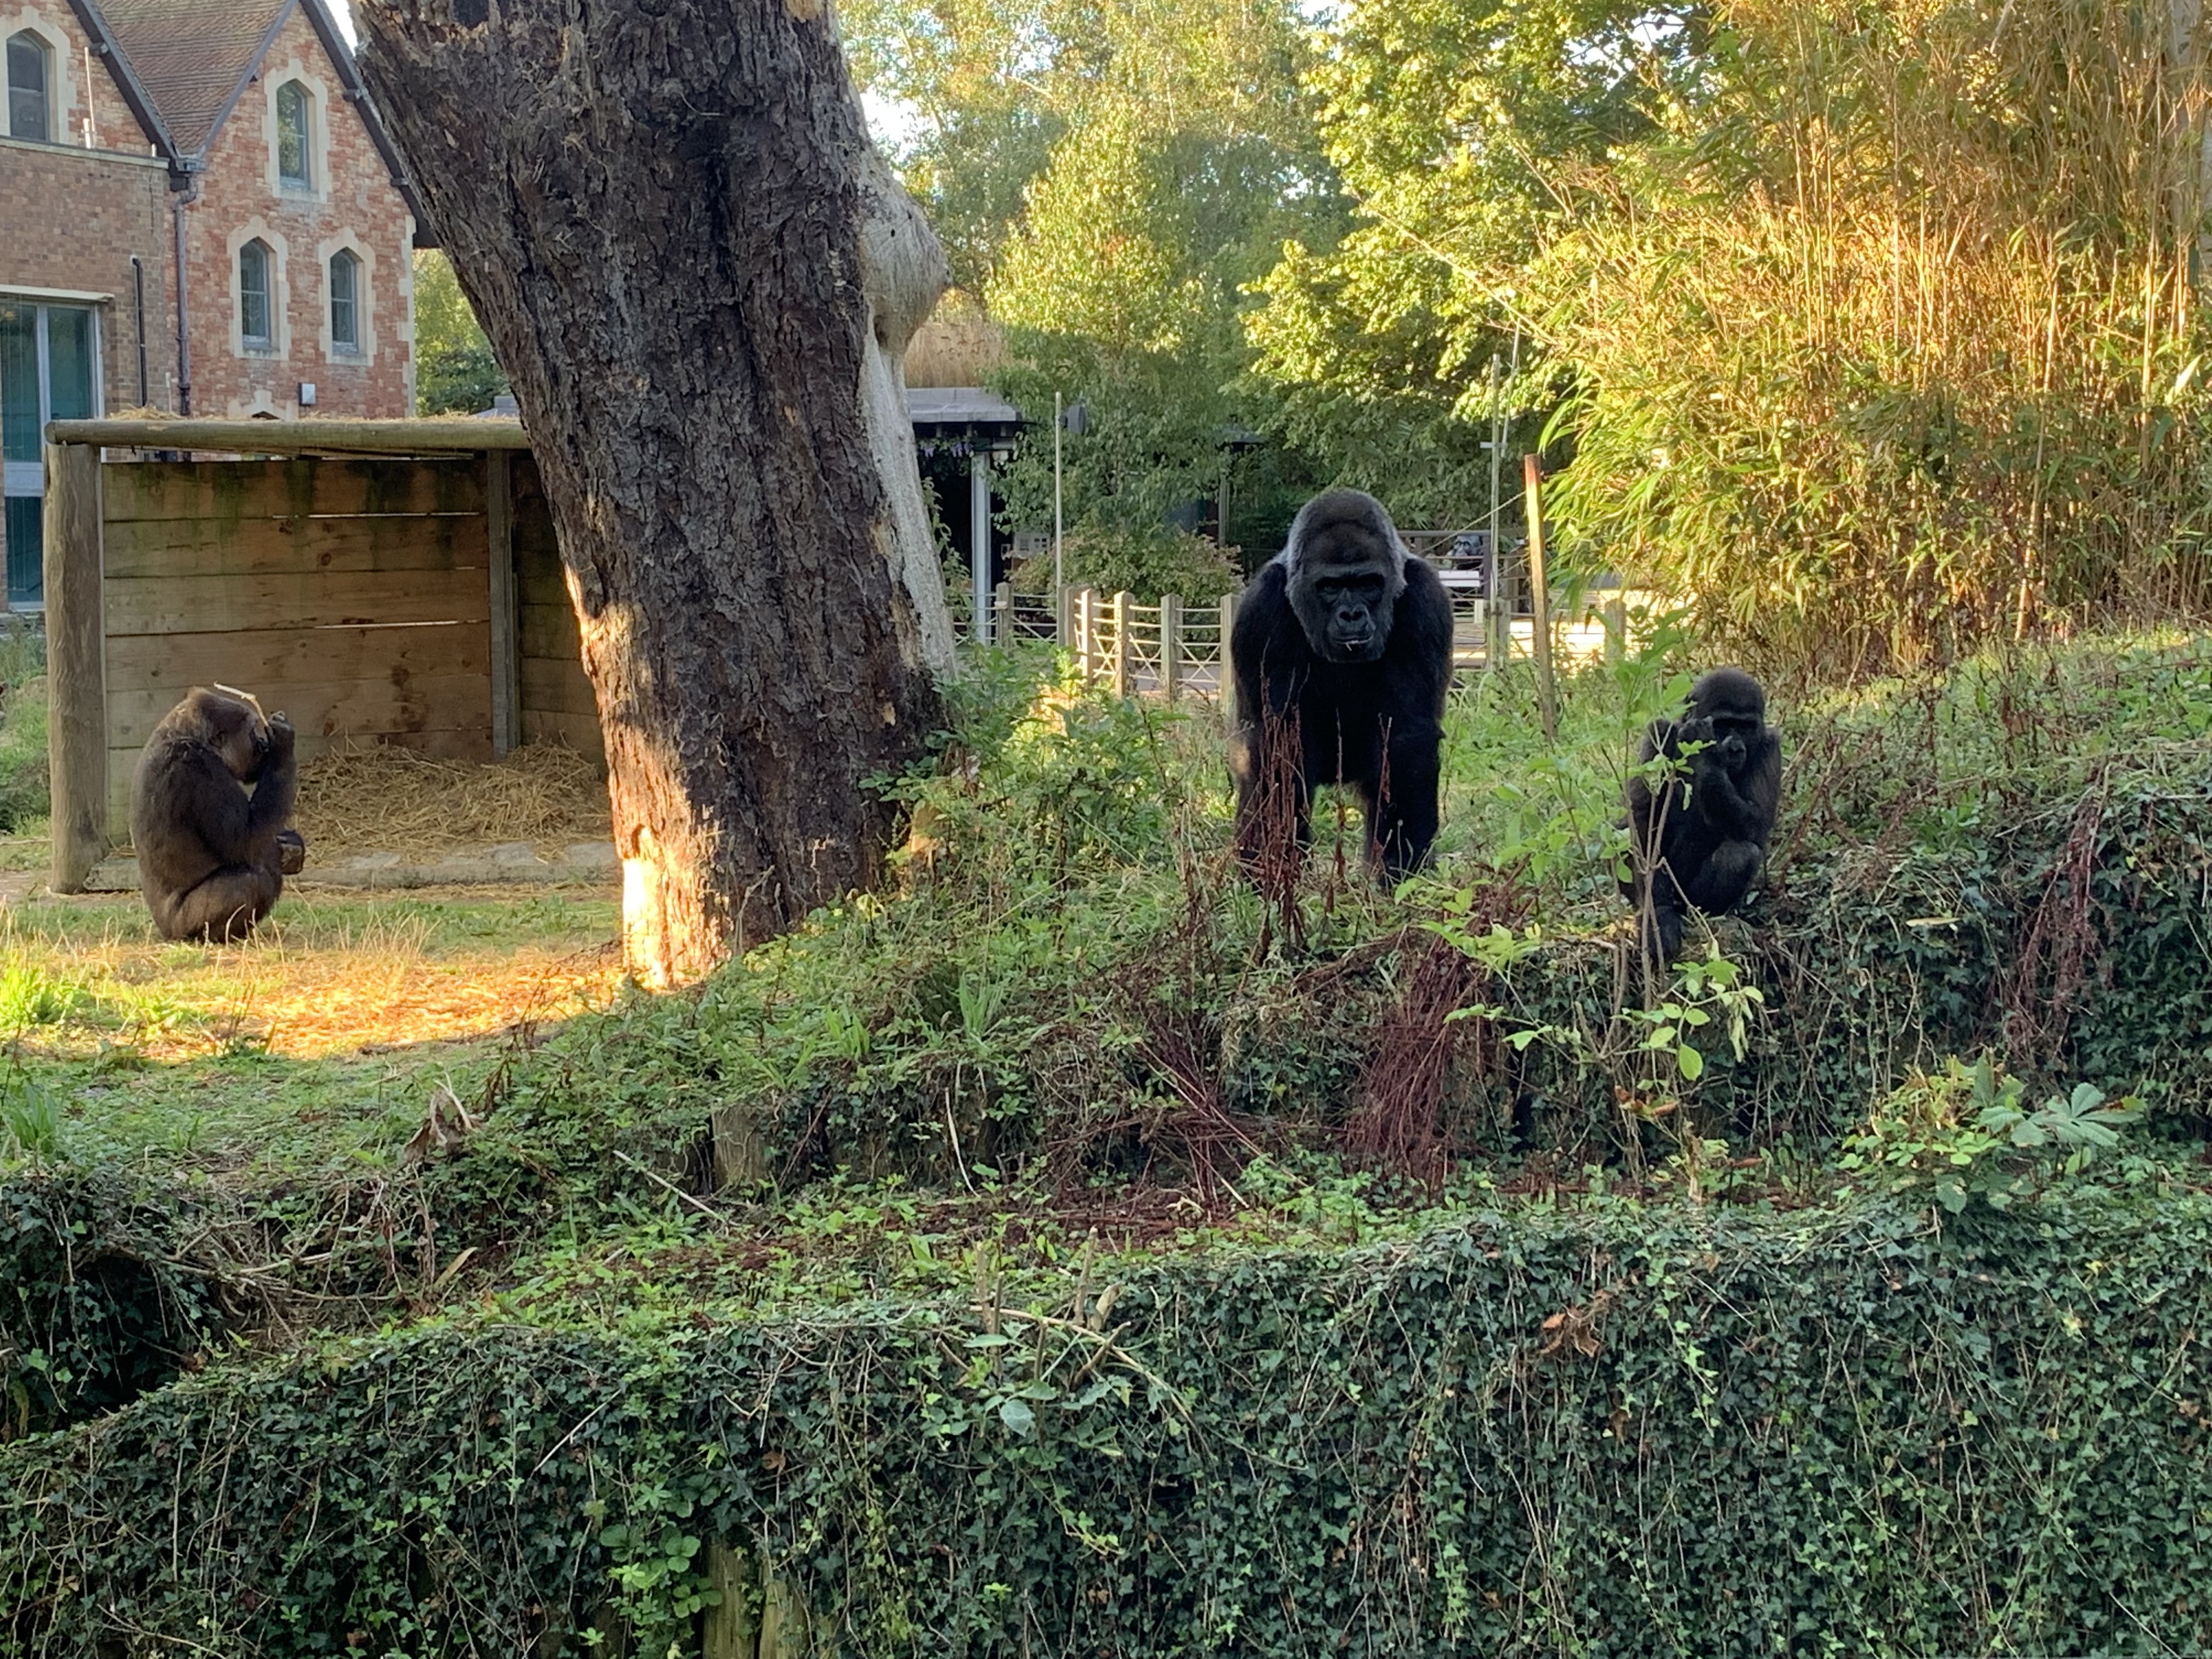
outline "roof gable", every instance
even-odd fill
[[[225,119],[235,106],[297,0],[100,0],[98,6],[127,61],[167,125],[179,161],[196,161],[205,155]]]
[[[176,176],[198,172],[223,126],[256,77],[281,31],[296,10],[304,13],[336,75],[346,104],[360,119],[417,224],[416,246],[434,246],[426,231],[420,198],[360,76],[350,48],[337,29],[326,0],[70,0],[80,21],[100,46],[129,105]]]

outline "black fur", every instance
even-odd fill
[[[1364,805],[1370,856],[1395,880],[1422,864],[1436,834],[1442,720],[1451,672],[1453,625],[1449,598],[1431,568],[1407,553],[1382,504],[1360,491],[1336,489],[1308,502],[1294,520],[1285,550],[1247,588],[1237,604],[1230,648],[1238,725],[1232,738],[1231,767],[1238,788],[1237,846],[1249,866],[1260,860],[1278,790],[1288,789],[1297,848],[1310,841],[1311,791],[1325,784],[1356,787]]]
[[[143,893],[159,932],[170,939],[242,940],[272,908],[282,891],[284,874],[301,867],[305,842],[287,826],[298,793],[294,731],[281,713],[267,720],[252,702],[224,692],[196,687],[155,727],[134,777],[130,825]]]
[[[1644,775],[1632,776],[1627,788],[1632,873],[1622,887],[1642,921],[1645,949],[1668,962],[1676,957],[1691,908],[1711,915],[1724,915],[1740,902],[1761,872],[1780,802],[1783,749],[1777,730],[1765,723],[1764,691],[1754,678],[1737,668],[1723,668],[1704,675],[1692,688],[1688,708],[1681,720],[1656,721],[1640,744],[1639,763],[1647,764],[1661,754],[1679,761],[1685,742],[1706,745],[1686,761],[1687,779],[1678,771],[1655,791]]]

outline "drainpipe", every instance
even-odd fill
[[[142,258],[134,254],[129,260],[133,269],[138,391],[138,405],[142,410],[148,406],[149,395],[148,349],[145,331],[144,267]]]
[[[185,209],[200,198],[201,179],[194,174],[174,197],[172,203],[175,245],[179,415],[189,416],[192,413],[189,336]]]

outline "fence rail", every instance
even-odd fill
[[[1146,605],[1127,592],[1108,594],[1087,586],[1069,586],[1054,600],[1043,595],[1018,594],[1002,582],[981,629],[969,623],[969,643],[1054,642],[1071,652],[1084,678],[1104,680],[1116,694],[1219,699],[1225,685],[1226,642],[1233,626],[1235,596],[1211,605],[1189,605],[1175,594]],[[1595,590],[1577,614],[1555,605],[1552,614],[1553,653],[1562,659],[1590,659],[1617,655],[1625,635],[1628,594],[1617,590]],[[1461,674],[1486,667],[1491,660],[1495,625],[1504,620],[1504,650],[1509,657],[1533,656],[1534,620],[1529,616],[1496,617],[1484,599],[1462,588],[1450,589],[1455,623],[1454,666]]]

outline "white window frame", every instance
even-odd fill
[[[42,432],[52,417],[50,318],[56,305],[13,295],[0,295],[32,310],[36,319],[37,380],[39,396],[38,428]],[[85,311],[89,316],[92,416],[96,419],[105,416],[104,319],[100,305],[70,305],[65,308]],[[43,459],[33,461],[0,461],[0,498],[44,498]],[[21,605],[6,604],[7,610],[27,613],[43,612],[42,600]],[[0,566],[0,590],[4,588],[5,568]],[[0,602],[5,602],[4,591],[0,591]]]
[[[275,251],[261,237],[251,237],[243,241],[237,251],[235,283],[238,300],[237,331],[242,349],[250,353],[274,354],[277,336]],[[252,291],[246,280],[246,254],[258,249],[262,269],[260,292],[264,303],[265,332],[258,336],[246,331],[245,302]]]
[[[283,193],[313,196],[319,183],[315,138],[315,97],[303,79],[289,76],[278,83],[274,95],[276,151],[279,189]],[[302,174],[297,177],[287,175],[283,170],[284,112],[285,93],[295,90],[298,93],[301,122],[300,143]]]
[[[252,362],[289,362],[293,351],[290,325],[289,246],[287,239],[257,214],[226,235],[225,246],[228,268],[228,288],[229,308],[228,334],[234,357]],[[243,333],[240,252],[246,243],[259,240],[271,252],[270,340],[248,343]]]
[[[348,228],[317,243],[316,254],[322,294],[319,341],[323,359],[334,365],[351,368],[365,368],[374,362],[379,349],[377,262],[375,247]],[[341,252],[350,254],[356,261],[355,321],[357,344],[349,348],[337,344],[330,312],[331,262]]]
[[[283,66],[264,70],[263,116],[265,153],[266,187],[271,198],[286,202],[328,202],[331,198],[330,88],[296,55]],[[285,86],[298,85],[306,99],[307,185],[286,181],[282,173],[281,125],[278,118],[278,94]]]
[[[0,137],[20,143],[40,143],[54,145],[66,143],[68,126],[69,88],[61,64],[65,62],[65,55],[51,28],[40,26],[43,21],[27,14],[12,19],[0,18],[0,90],[7,94],[6,122],[0,125]],[[13,81],[6,79],[6,51],[17,39],[27,37],[41,48],[46,133],[42,139],[18,139],[13,133]]]

